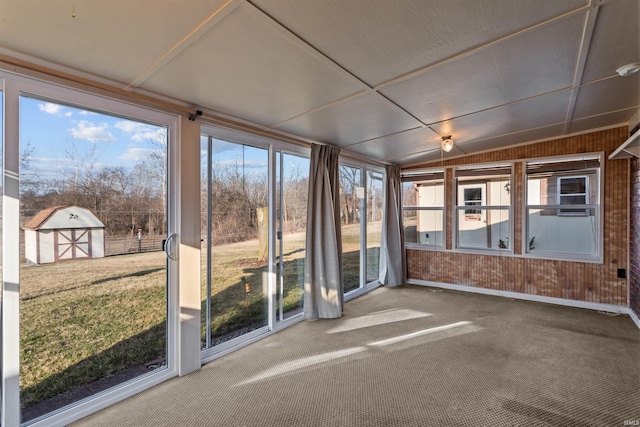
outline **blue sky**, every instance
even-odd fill
[[[20,137],[21,153],[29,152],[27,167],[20,172],[42,179],[62,177],[63,173],[70,174],[73,169],[75,156],[76,163],[83,165],[92,164],[95,168],[114,167],[132,168],[135,164],[149,159],[149,156],[162,150],[166,132],[164,128],[144,123],[103,114],[33,98],[22,97],[20,103]],[[237,164],[241,168],[244,158],[244,166],[247,176],[266,176],[268,163],[267,150],[242,145],[214,139],[213,150],[214,164],[220,166]],[[308,160],[301,161],[297,156],[285,156],[285,172],[288,176],[292,168],[300,169],[300,176],[308,175]],[[206,169],[206,138],[201,139],[201,154],[202,166]]]
[[[20,135],[21,153],[30,152],[27,170],[21,172],[35,174],[41,178],[54,177],[64,170],[72,167],[74,156],[77,163],[92,164],[98,167],[122,167],[129,168],[142,161],[147,160],[154,151],[162,150],[166,132],[164,128],[142,123],[31,98],[22,97],[20,103]]]

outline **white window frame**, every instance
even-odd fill
[[[604,237],[604,207],[602,201],[602,197],[604,193],[605,152],[592,152],[575,155],[558,156],[527,159],[524,163],[524,191],[522,215],[522,232],[523,236],[522,247],[522,256],[527,258],[544,259],[602,264],[604,251],[603,245]],[[560,206],[557,195],[558,205],[529,205],[529,178],[527,172],[527,165],[533,163],[547,163],[551,164],[565,161],[596,160],[600,161],[596,173],[597,181],[595,186],[598,190],[595,200],[590,200],[589,192],[594,189],[589,187],[589,177],[587,176],[587,197],[588,204],[575,207],[586,210],[595,209],[597,219],[596,223],[598,227],[595,234],[596,240],[595,245],[596,253],[592,256],[567,252],[551,251],[530,251],[529,210],[534,209],[546,210],[553,209],[568,209],[564,206]],[[583,217],[585,214],[558,214],[557,216],[569,219],[573,217]],[[558,177],[582,177],[586,175],[579,172],[573,175],[558,175]],[[559,187],[557,193],[559,194]]]
[[[424,169],[408,171],[402,174],[407,180],[401,183],[412,182],[414,185],[422,183],[432,183],[435,185],[442,182],[444,196],[443,205],[406,206],[404,199],[402,201],[402,214],[404,219],[404,211],[414,211],[417,213],[427,211],[438,211],[442,212],[442,244],[411,242],[405,242],[405,248],[413,249],[434,250],[445,250],[447,233],[446,222],[446,170],[441,168],[436,169]],[[442,173],[443,179],[434,179],[428,180],[424,179],[420,179],[420,175],[431,174]],[[415,180],[409,179],[413,176],[417,176]]]
[[[566,203],[562,203],[562,197],[585,196],[585,205],[589,205],[589,177],[585,175],[570,175],[566,176],[557,176],[557,204],[561,206]],[[572,193],[562,194],[562,181],[570,179],[583,179],[585,183],[585,193]],[[577,213],[574,208],[570,213],[565,209],[560,208],[557,212],[558,216],[588,216],[588,209]]]
[[[367,235],[366,204],[368,198],[366,182],[366,175],[368,171],[376,172],[382,175],[383,183],[383,190],[386,183],[387,177],[384,167],[365,162],[365,161],[353,158],[348,155],[341,154],[339,158],[339,166],[346,166],[360,169],[361,173],[361,186],[363,186],[363,196],[360,201],[360,212],[365,212],[365,215],[360,214],[360,264],[359,275],[360,273],[359,287],[344,294],[344,303],[372,290],[380,286],[379,280],[374,281],[367,283],[366,280],[367,270],[366,261],[366,239]],[[383,199],[384,197],[384,189],[383,191]]]
[[[453,251],[463,253],[475,253],[501,255],[512,255],[514,252],[513,244],[509,244],[508,248],[483,248],[464,246],[460,246],[458,237],[460,225],[459,220],[460,216],[458,212],[468,210],[469,206],[459,204],[458,200],[458,191],[460,184],[457,172],[461,170],[477,170],[480,177],[482,169],[488,169],[496,167],[509,167],[510,171],[509,176],[509,182],[513,184],[514,178],[514,161],[506,161],[506,162],[466,165],[454,167],[454,191],[455,197],[453,221],[453,233],[452,237],[453,241]],[[509,190],[509,205],[487,205],[486,194],[483,196],[482,205],[475,206],[471,209],[483,211],[500,210],[507,210],[509,217],[509,235],[507,238],[511,237],[511,241],[513,241],[515,227],[513,219],[513,206],[514,196],[513,191]],[[469,180],[469,186],[473,181]]]

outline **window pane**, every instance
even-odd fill
[[[304,272],[306,244],[307,206],[309,167],[309,159],[284,153],[278,153],[278,157],[282,156],[282,170],[277,174],[278,184],[278,200],[277,204],[280,209],[277,216],[278,233],[277,250],[277,297],[276,306],[278,310],[278,321],[288,318],[302,312],[303,306]],[[282,194],[280,194],[280,186],[282,186]]]
[[[364,193],[364,189],[362,186],[362,180],[361,169],[348,166],[340,165],[339,168],[340,190],[340,214],[342,226],[343,263],[344,285],[344,291],[348,292],[360,287],[360,243],[361,239],[360,224],[360,220],[361,198]]]
[[[408,206],[413,207],[417,206],[418,200],[418,191],[415,183],[411,182],[402,182],[402,193],[403,201],[402,199],[403,206]]]
[[[211,224],[211,241],[207,242],[207,249],[210,253],[210,292],[209,345],[214,346],[238,337],[267,325],[267,285],[266,276],[268,261],[268,210],[267,206],[268,182],[268,150],[212,138],[211,151],[212,170],[209,177],[211,192],[205,205],[210,210]],[[206,298],[206,276],[203,293]],[[207,310],[205,299],[203,310]],[[202,338],[206,346],[206,335]]]
[[[541,209],[528,209],[528,253],[545,252],[597,255],[597,240],[598,220],[595,209],[588,209],[580,211],[585,215],[579,216],[569,216],[543,215]]]
[[[585,195],[579,196],[561,196],[560,200],[560,204],[563,205],[581,205],[586,204],[587,200]]]
[[[404,219],[405,242],[436,246],[444,246],[444,183],[442,179],[432,181],[414,182],[407,182],[403,183],[403,192],[405,196],[403,203],[405,207],[416,207],[424,209],[404,209],[403,215]]]
[[[443,232],[443,209],[437,209],[435,210],[404,210],[404,216],[405,238],[405,243],[415,243],[438,246],[443,246],[444,233]]]
[[[541,175],[531,175],[527,176],[527,205],[544,205],[573,204],[573,202],[568,202],[567,198],[580,195],[583,199],[572,199],[575,200],[583,200],[576,204],[598,204],[598,179],[596,171],[581,171],[581,177],[574,178],[565,176],[559,176],[548,173]]]
[[[479,213],[468,214],[465,209],[458,209],[458,247],[465,248],[490,249],[510,249],[510,235],[511,229],[508,209],[478,209]]]
[[[367,226],[366,259],[367,283],[378,280],[379,276],[379,267],[380,243],[382,224],[383,180],[383,176],[379,173],[369,171],[367,174]]]
[[[418,233],[417,228],[417,218],[418,210],[411,210],[403,209],[403,221],[404,227],[405,243],[419,243]]]
[[[562,178],[561,180],[560,195],[573,194],[586,194],[586,179],[583,177],[579,177],[577,178]]]
[[[566,254],[570,256],[585,256],[592,258],[598,255],[598,246],[600,231],[599,208],[588,207],[599,203],[599,172],[600,160],[599,156],[587,156],[586,158],[572,159],[547,160],[527,163],[527,238],[526,249],[528,253]]]

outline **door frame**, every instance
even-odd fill
[[[179,129],[177,116],[86,91],[7,72],[0,71],[0,88],[3,94],[4,107],[3,184],[2,265],[3,269],[2,288],[1,374],[2,394],[1,422],[4,427],[19,427],[21,418],[19,377],[20,367],[20,319],[19,306],[20,260],[17,248],[20,230],[19,180],[20,136],[20,97],[24,94],[41,99],[120,117],[138,120],[167,128],[167,229],[167,236],[178,231],[178,201],[179,194],[178,141]],[[81,400],[29,422],[30,426],[39,427],[65,425],[160,383],[177,375],[178,359],[177,332],[179,323],[178,314],[178,261],[168,259],[166,272],[167,284],[167,342],[167,368],[148,373]]]

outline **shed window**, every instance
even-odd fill
[[[586,176],[573,176],[569,177],[558,177],[558,205],[585,205],[589,203],[588,198],[588,180]],[[588,215],[587,210],[583,209],[569,208],[558,210],[558,215]]]

